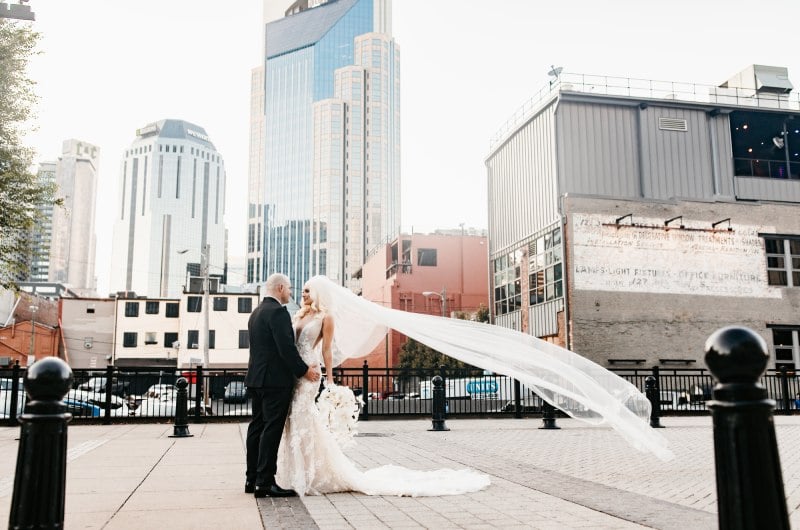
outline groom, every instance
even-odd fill
[[[295,339],[290,317],[285,305],[291,298],[291,285],[288,276],[276,273],[268,278],[265,285],[266,296],[251,315],[248,323],[250,346],[249,361],[245,384],[252,398],[252,420],[249,425],[246,439],[247,461],[245,493],[254,493],[255,497],[285,497],[297,495],[295,491],[282,488],[276,484],[277,454],[295,383],[297,378],[304,377],[311,381],[317,381],[320,377],[318,364],[307,365],[301,358],[295,344]]]

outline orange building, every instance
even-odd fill
[[[376,248],[372,251],[362,269],[362,296],[366,299],[390,308],[424,314],[452,316],[457,312],[474,313],[482,306],[489,307],[488,245],[486,235],[463,235],[460,229],[451,234],[447,233],[402,235],[390,243]],[[353,368],[362,366],[365,359],[371,368],[384,368],[398,366],[400,349],[407,339],[404,335],[391,330],[386,339],[367,357],[344,362],[343,366]]]
[[[13,310],[13,320],[3,327],[0,322],[0,366],[6,366],[19,362],[20,366],[27,366],[29,354],[34,353],[31,362],[49,356],[59,356],[60,332],[58,325],[58,305],[55,301],[37,297],[24,293],[20,293],[20,297]]]

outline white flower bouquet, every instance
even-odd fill
[[[336,385],[328,385],[321,393],[317,401],[317,406],[327,427],[341,447],[345,447],[353,442],[352,437],[357,434],[356,425],[361,407],[364,403],[360,396],[356,397],[349,387]]]

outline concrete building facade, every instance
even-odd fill
[[[84,141],[72,139],[64,141],[61,156],[56,164],[55,179],[57,186],[57,196],[63,200],[63,205],[52,209],[52,231],[47,282],[66,284],[75,288],[92,290],[96,288],[95,268],[96,250],[95,220],[96,208],[99,148]]]
[[[115,316],[116,304],[115,299],[105,298],[77,298],[63,297],[58,300],[59,305],[60,329],[63,352],[62,356],[70,365],[74,369],[102,369],[113,360]]]
[[[114,291],[130,291],[155,298],[178,298],[184,289],[189,275],[199,276],[204,263],[208,263],[211,275],[223,277],[226,263],[226,234],[224,222],[225,209],[226,177],[224,161],[202,127],[182,120],[165,119],[136,130],[136,139],[125,152],[121,167],[117,214],[114,226],[110,288]]]
[[[772,356],[770,368],[800,364],[800,319],[800,127],[800,106],[785,69],[755,65],[717,87],[562,74],[497,135],[487,159],[492,305],[495,322],[556,342],[604,365],[702,366],[704,340],[716,329],[733,324],[750,326],[765,338]]]

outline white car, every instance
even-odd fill
[[[105,412],[106,397],[105,392],[96,392],[84,390],[80,388],[70,390],[65,398],[75,402],[84,403],[98,407],[103,411],[100,416],[105,416]],[[119,416],[128,416],[128,411],[127,404],[124,399],[112,394],[110,404],[110,412],[112,417]]]

